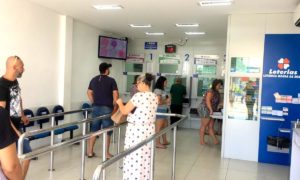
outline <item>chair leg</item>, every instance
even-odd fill
[[[73,139],[73,130],[71,130],[70,133],[70,139]]]

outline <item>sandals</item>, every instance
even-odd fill
[[[166,145],[164,146],[169,145],[170,145],[170,142],[165,142],[167,143],[162,143],[162,145]]]
[[[165,149],[166,149],[166,146],[162,144],[158,144],[157,143],[156,148]]]
[[[91,158],[95,157],[95,153],[94,152],[91,154],[87,154],[88,159],[89,158]]]

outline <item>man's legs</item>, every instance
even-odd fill
[[[30,161],[31,160],[27,159],[23,161],[21,165],[22,167],[23,178],[26,179],[26,176],[29,168],[30,162]]]
[[[111,131],[107,133],[106,142],[106,158],[108,158],[108,159],[112,157],[112,153],[111,155],[109,151],[110,147],[110,143],[112,132],[113,131]],[[102,119],[102,127],[103,129],[108,128],[114,125],[113,121],[111,119],[111,117],[107,117],[109,118]],[[112,113],[113,109],[113,108],[106,106],[101,106],[100,109],[100,115],[104,115]]]
[[[95,144],[96,138],[96,136],[93,136],[89,138],[88,143],[88,148],[87,153],[88,157],[93,157],[94,155],[93,149]],[[91,121],[90,130],[92,132],[96,132],[96,131],[100,130],[101,126],[101,120],[97,120],[92,122]],[[93,118],[97,117],[101,115],[100,107],[96,106],[93,107],[92,118]]]

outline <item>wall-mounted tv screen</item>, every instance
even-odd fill
[[[117,59],[126,60],[127,54],[127,45],[128,43],[127,38],[125,39],[112,38],[112,37],[99,36],[99,40],[98,55],[99,58],[104,58]]]

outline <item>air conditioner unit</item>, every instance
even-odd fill
[[[294,21],[295,25],[299,27],[300,27],[300,2],[295,10],[294,16],[293,20],[294,18]]]

